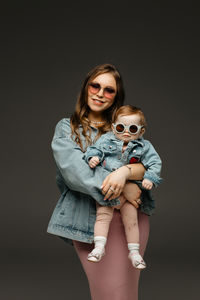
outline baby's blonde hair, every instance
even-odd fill
[[[118,117],[119,116],[123,116],[136,114],[140,116],[140,120],[141,126],[142,124],[145,128],[147,125],[146,120],[144,114],[140,108],[130,105],[123,105],[125,106],[121,106],[116,112],[113,117],[113,122],[114,124]]]

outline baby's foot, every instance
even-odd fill
[[[146,268],[146,264],[143,259],[139,253],[130,252],[128,258],[129,256],[129,258],[131,261],[133,266],[138,269],[144,269]]]
[[[87,259],[92,262],[99,262],[104,255],[105,255],[105,248],[104,248],[97,247],[93,249],[88,255]]]

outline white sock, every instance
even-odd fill
[[[96,236],[94,237],[95,249],[97,247],[103,249],[104,248],[106,244],[107,238],[103,236]]]
[[[140,244],[136,243],[128,243],[128,248],[131,254],[132,253],[138,253],[139,255],[139,250]]]

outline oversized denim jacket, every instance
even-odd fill
[[[56,126],[54,136],[51,144],[57,169],[56,181],[61,193],[61,195],[55,208],[47,228],[47,232],[62,237],[89,243],[93,243],[94,225],[96,218],[96,209],[95,200],[100,204],[106,206],[113,206],[121,203],[117,198],[110,201],[105,201],[100,188],[103,180],[111,172],[109,172],[103,168],[97,168],[93,170],[90,168],[83,158],[84,153],[82,152],[80,147],[71,139],[71,133],[70,120],[67,118],[63,118]],[[97,129],[92,127],[92,139],[94,139],[97,133]],[[80,136],[84,147],[84,137]],[[80,134],[82,130],[80,126]]]
[[[56,126],[54,136],[51,144],[57,169],[56,181],[61,193],[61,195],[58,201],[48,224],[47,232],[64,238],[67,240],[76,240],[92,244],[94,235],[94,226],[96,218],[96,200],[100,205],[107,206],[114,206],[120,204],[121,202],[117,199],[103,201],[104,197],[101,192],[101,185],[103,180],[110,172],[104,168],[98,167],[91,169],[83,158],[84,154],[81,149],[71,138],[71,134],[70,119],[64,117]],[[142,204],[148,202],[151,197],[148,191],[143,191],[141,196]],[[146,211],[141,207],[144,212],[151,215],[154,209],[154,204],[153,201]],[[97,133],[97,129],[92,127],[92,139],[93,141]],[[81,135],[82,129],[80,125],[80,131],[81,139],[84,148],[84,137]]]
[[[95,144],[87,148],[87,150],[83,158],[88,162],[90,158],[97,155],[104,168],[111,172],[115,170],[124,165],[129,164],[133,162],[141,162],[144,166],[146,170],[144,176],[144,178],[148,179],[153,182],[155,186],[161,183],[160,172],[161,174],[161,160],[158,154],[151,143],[147,140],[140,138],[136,140],[133,140],[128,143],[127,147],[122,154],[123,141],[118,139],[112,132],[108,132],[100,137]]]

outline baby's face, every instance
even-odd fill
[[[143,134],[144,132],[144,128],[139,129],[139,131],[135,134],[131,134],[128,129],[127,127],[124,131],[125,132],[120,133],[116,132],[116,131],[113,125],[112,124],[112,128],[113,132],[118,139],[122,140],[127,143],[130,141],[140,138]],[[134,115],[120,116],[120,114],[115,122],[115,124],[123,124],[126,126],[132,125],[136,125],[141,126],[140,120],[140,116],[137,114],[132,114]]]

